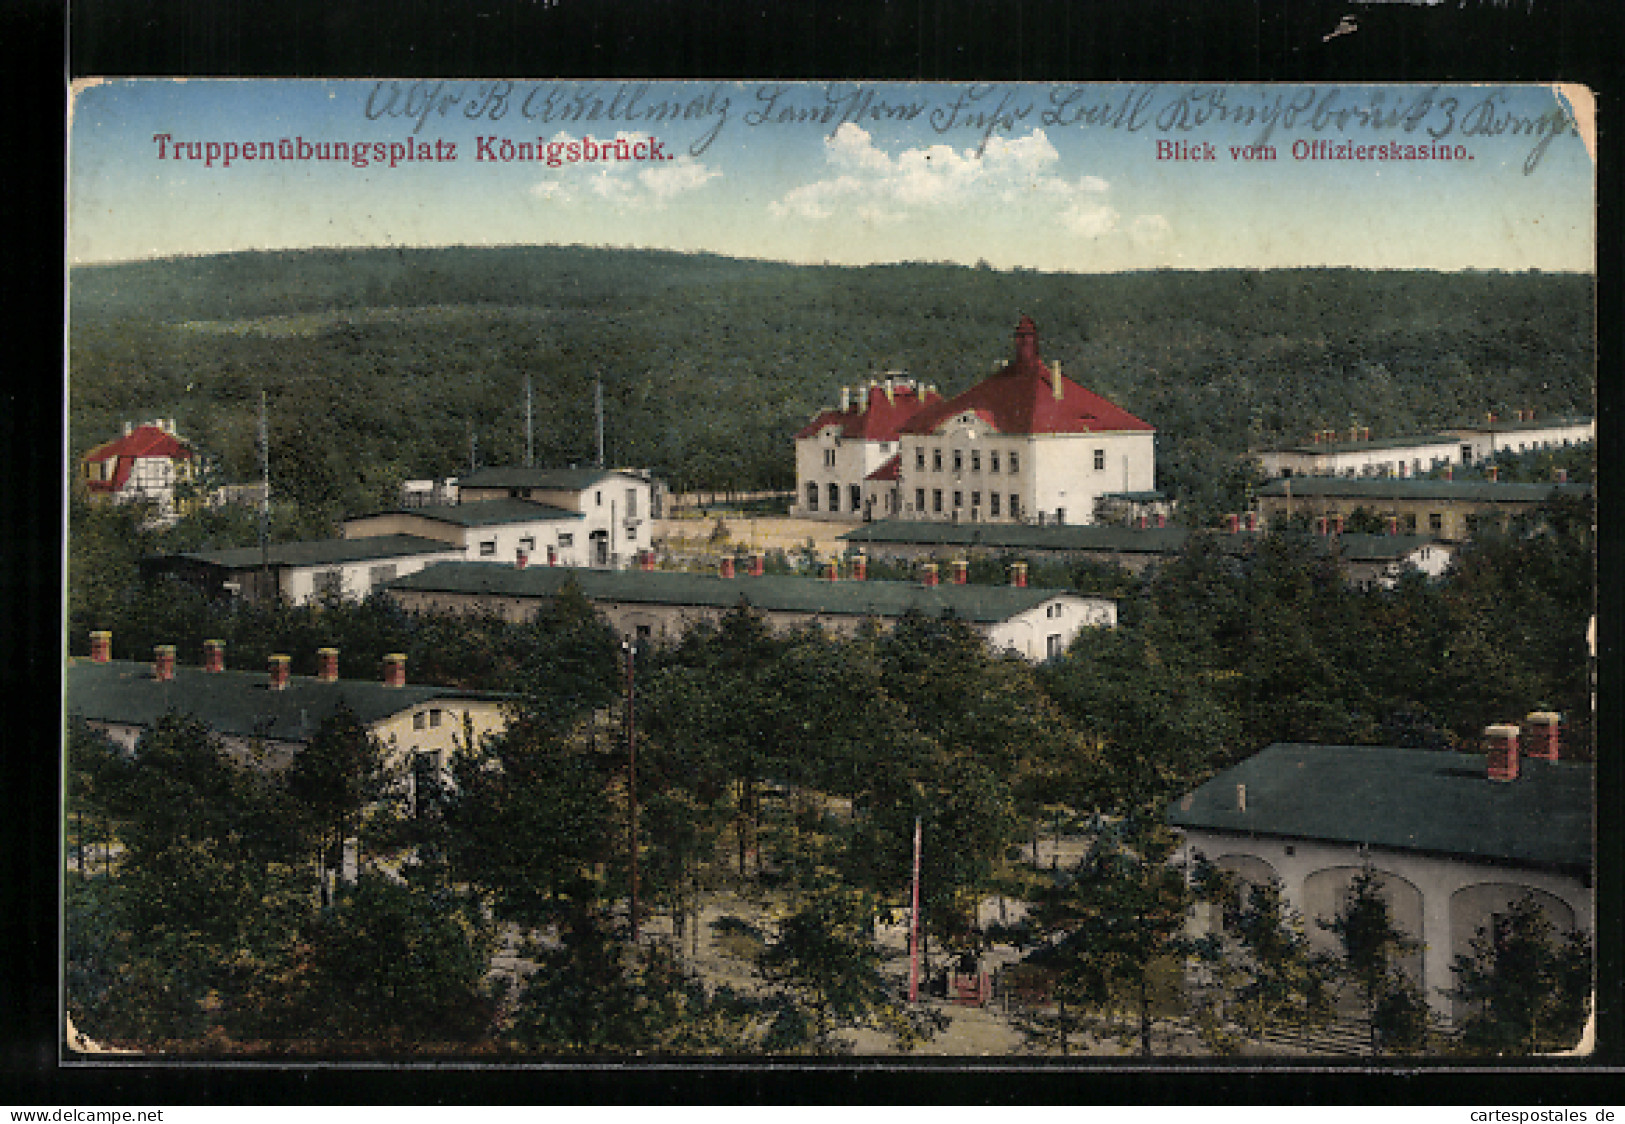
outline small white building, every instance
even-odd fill
[[[580,526],[560,531],[572,541],[556,544],[559,565],[582,565],[600,568],[622,568],[630,564],[639,551],[653,546],[654,486],[647,474],[624,469],[546,469],[515,467],[483,468],[457,481],[459,507],[470,508],[496,501],[530,503],[579,515]]]
[[[1516,411],[1511,421],[1489,414],[1484,425],[1452,429],[1445,431],[1459,441],[1462,463],[1469,463],[1489,459],[1500,453],[1522,453],[1592,443],[1595,439],[1595,419],[1590,417],[1555,417],[1548,419],[1537,419],[1535,410]]]
[[[900,427],[923,406],[942,400],[933,387],[922,387],[897,372],[854,389],[842,387],[839,407],[825,410],[795,435],[797,489],[790,514],[805,518],[850,520],[894,517],[892,488],[876,487],[877,472],[896,460]]]
[[[126,423],[122,437],[93,448],[81,457],[81,478],[90,497],[118,502],[148,502],[153,504],[159,519],[172,520],[183,513],[177,501],[177,487],[196,480],[197,457],[177,434],[174,419],[161,419],[138,427]]]
[[[365,540],[391,536],[406,536],[437,541],[455,549],[461,558],[516,563],[568,566],[588,565],[592,555],[585,517],[579,512],[527,500],[493,500],[481,502],[422,507],[360,516],[344,520],[339,529],[343,540]]]
[[[1102,496],[1155,491],[1155,428],[1064,375],[1058,362],[1048,367],[1040,355],[1035,324],[1024,315],[1014,334],[1014,358],[991,377],[955,397],[923,407],[902,426],[895,503],[901,518],[950,522],[1092,524]]]
[[[296,606],[325,597],[362,600],[384,583],[442,561],[460,560],[468,556],[465,548],[439,539],[407,534],[392,534],[361,538],[306,541],[183,553],[152,561],[151,565],[192,581],[212,593],[235,595],[251,602],[276,599]]]
[[[1484,425],[1450,429],[1436,433],[1372,439],[1369,427],[1353,426],[1346,432],[1327,430],[1314,434],[1305,442],[1252,454],[1269,479],[1302,476],[1404,478],[1423,476],[1439,468],[1469,465],[1493,458],[1498,453],[1523,453],[1588,443],[1594,440],[1594,419],[1582,417],[1560,417],[1536,421],[1533,411],[1518,411],[1510,422],[1489,414]]]

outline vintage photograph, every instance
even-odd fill
[[[1594,1044],[1595,906],[1596,133],[1591,92],[1573,86],[98,78],[73,84],[68,138],[61,856],[61,1055],[66,1064],[181,1062],[568,1064],[953,1059],[1020,1065],[1486,1063],[1590,1055]]]

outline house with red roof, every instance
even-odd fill
[[[123,436],[93,448],[80,459],[81,477],[91,499],[119,502],[152,502],[161,518],[172,518],[179,513],[176,497],[176,486],[195,480],[197,460],[192,450],[177,436],[173,419],[159,419],[151,423],[133,427],[126,422]]]
[[[942,401],[936,390],[894,372],[856,388],[842,387],[839,407],[823,410],[796,435],[797,491],[791,515],[827,519],[894,518],[895,489],[886,484],[885,467],[896,459],[901,426],[924,407]]]
[[[1060,363],[1046,364],[1039,351],[1037,328],[1025,315],[1014,332],[1014,357],[987,379],[956,396],[925,404],[901,426],[893,503],[900,518],[952,522],[1091,524],[1102,497],[1148,495],[1155,489],[1155,427],[1062,374]]]

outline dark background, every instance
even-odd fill
[[[1586,1108],[1619,1103],[1619,1076],[1598,1074],[1595,1063],[1620,1066],[1620,759],[1616,479],[1622,312],[1618,217],[1621,5],[1614,0],[1454,0],[1432,5],[1314,0],[972,0],[845,3],[778,0],[91,0],[3,0],[0,19],[7,99],[0,168],[7,243],[0,291],[9,329],[3,409],[5,529],[0,545],[8,719],[0,740],[8,812],[0,869],[0,1105],[23,1107],[239,1103],[697,1103],[1214,1104],[1419,1103]],[[62,479],[63,160],[68,80],[78,75],[186,75],[226,76],[440,76],[1083,81],[1580,81],[1598,92],[1600,636],[1604,644],[1599,717],[1601,1048],[1589,1072],[1303,1071],[1258,1075],[1229,1070],[1142,1073],[1129,1069],[978,1074],[854,1065],[823,1076],[781,1068],[455,1074],[154,1068],[62,1071],[56,1067],[56,922]],[[1349,16],[1358,30],[1327,38]]]

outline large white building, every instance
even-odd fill
[[[823,411],[796,435],[797,495],[790,514],[807,518],[830,519],[891,518],[897,514],[891,489],[876,482],[883,478],[875,475],[896,462],[900,427],[925,405],[942,400],[933,387],[922,387],[894,373],[854,389],[843,387],[839,408]]]
[[[1097,503],[1103,496],[1152,492],[1155,485],[1155,428],[1064,375],[1058,362],[1048,367],[1040,355],[1035,324],[1025,315],[1014,333],[1014,358],[991,377],[955,397],[923,407],[902,426],[893,498],[900,518],[957,522],[1088,524],[1094,522]]]
[[[1523,453],[1588,443],[1594,440],[1594,419],[1586,417],[1557,417],[1539,420],[1533,410],[1516,412],[1512,421],[1490,414],[1483,425],[1450,429],[1428,434],[1373,439],[1369,427],[1353,426],[1346,432],[1323,430],[1301,443],[1253,454],[1266,477],[1319,476],[1400,478],[1421,476],[1439,468],[1469,465],[1491,459],[1499,453]]]

